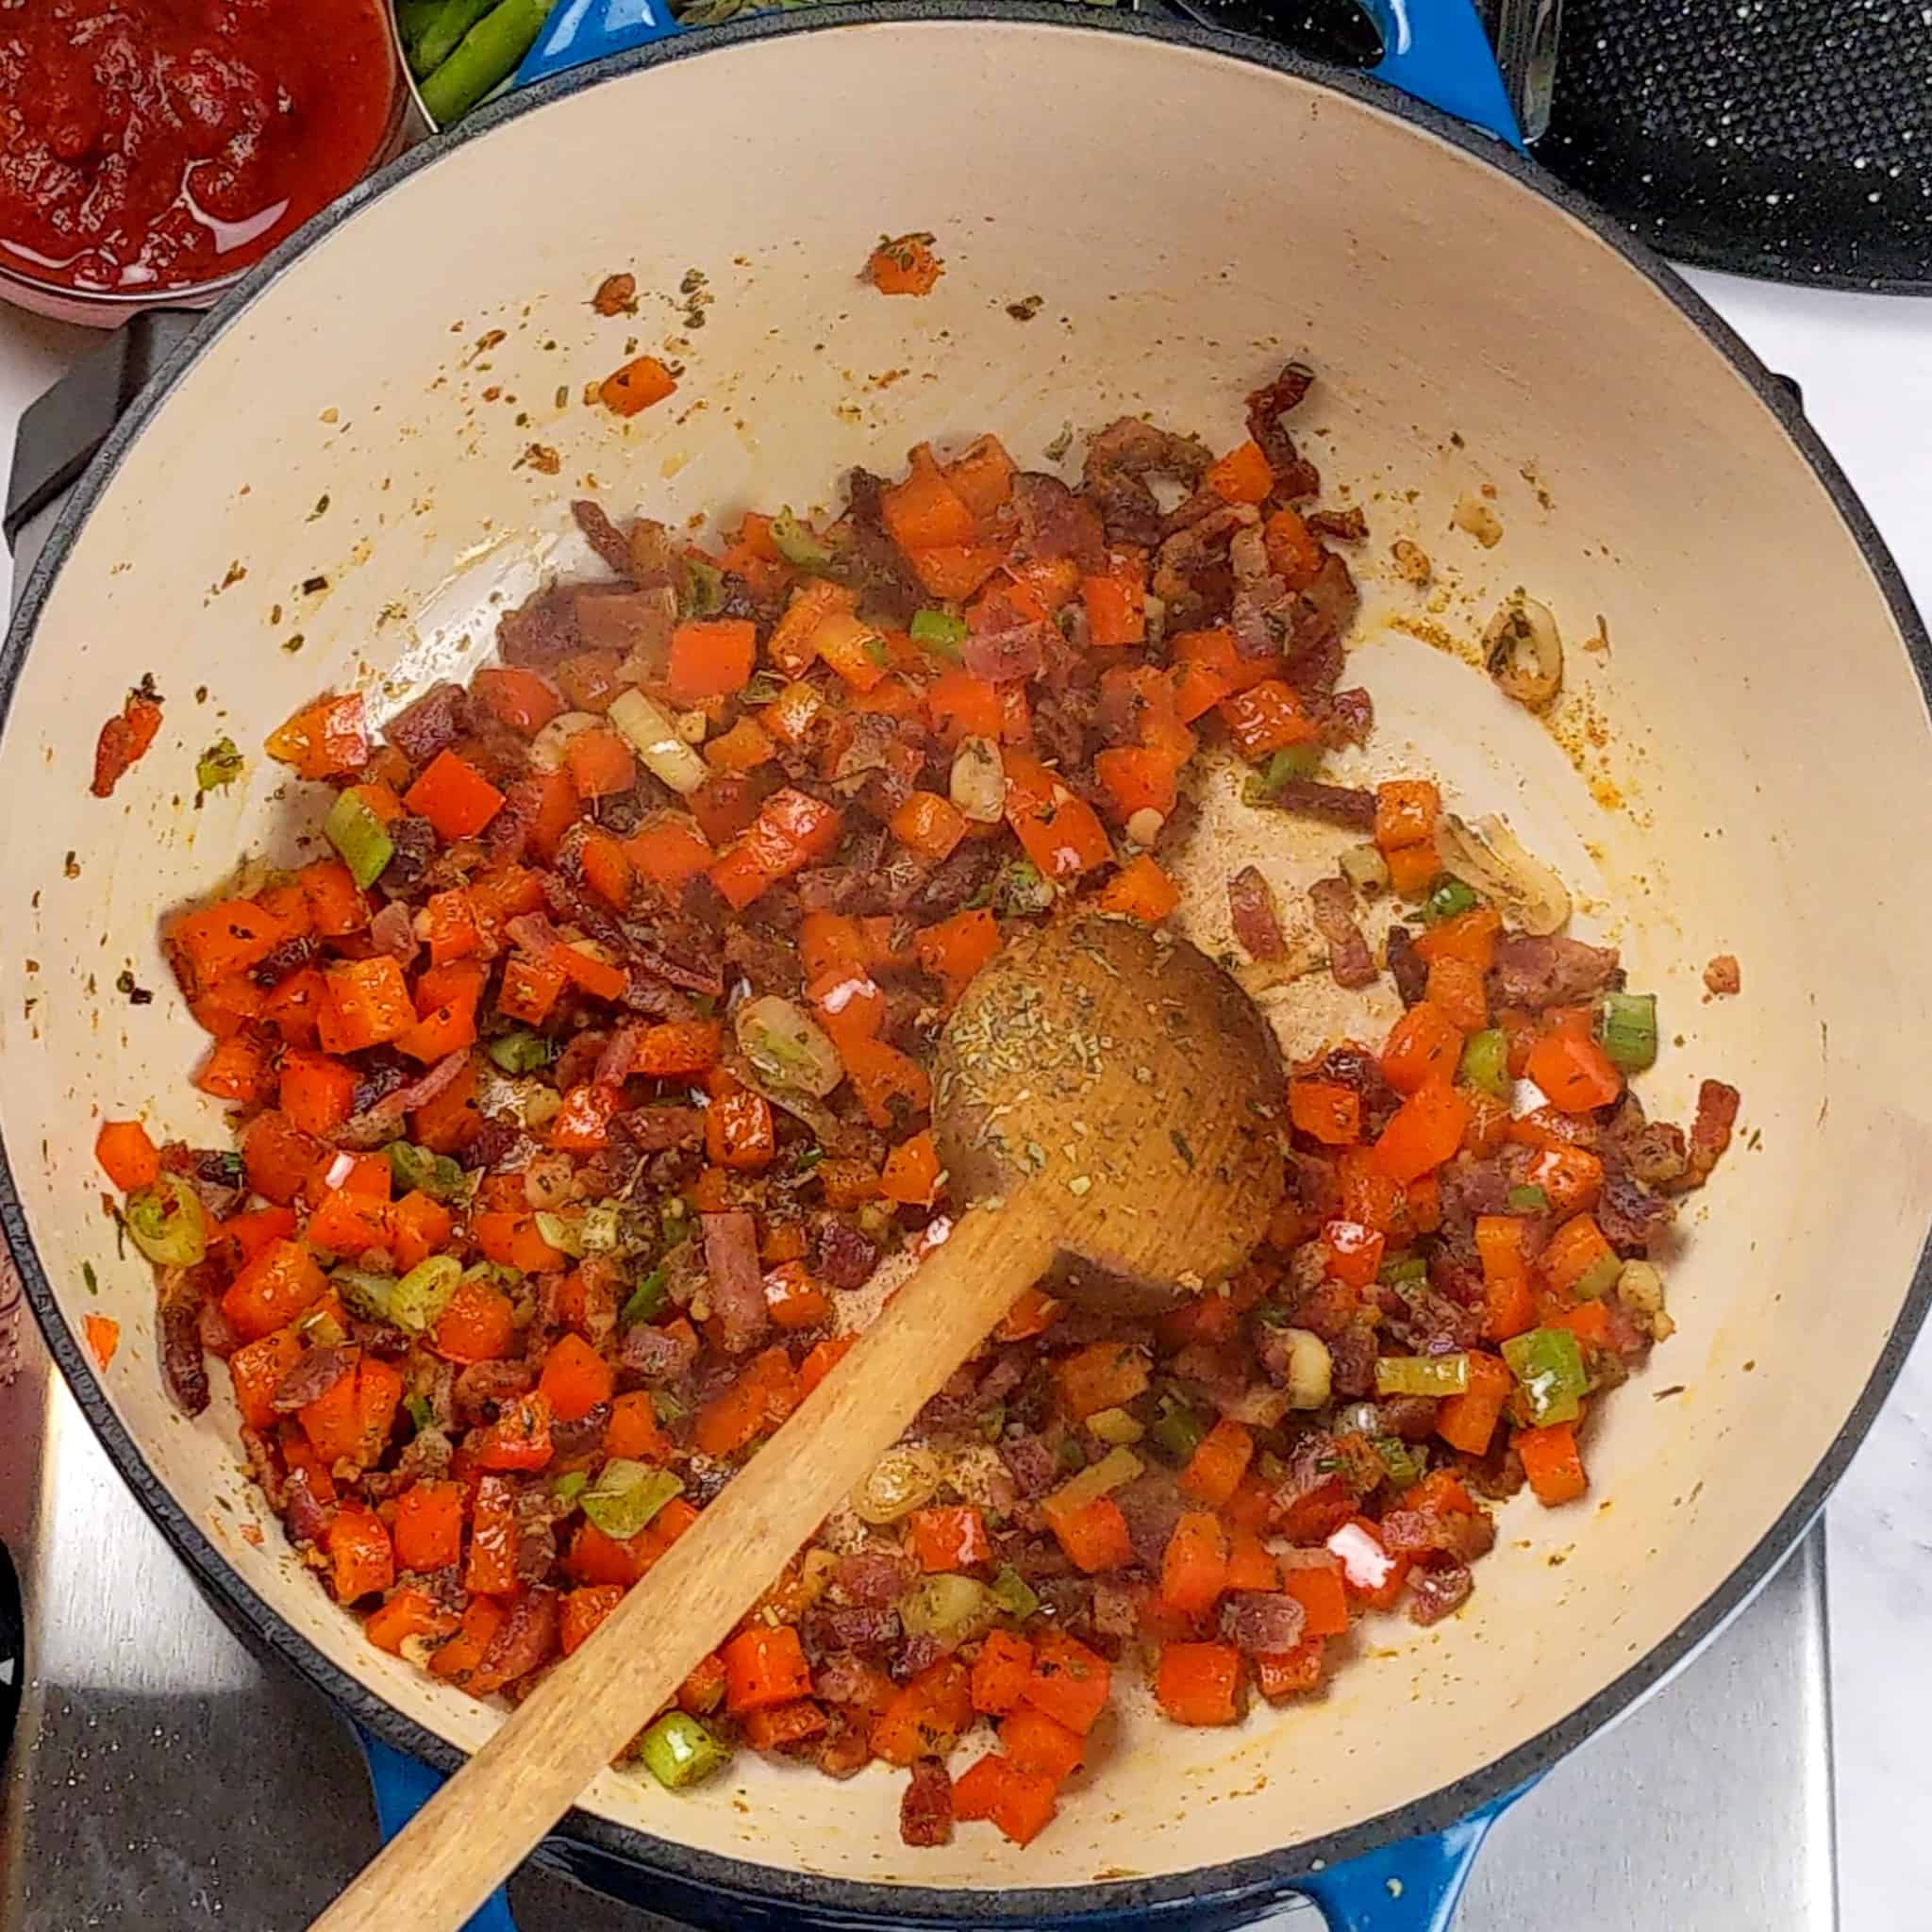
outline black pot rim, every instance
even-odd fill
[[[1696,292],[1618,225],[1517,152],[1365,75],[1321,67],[1274,46],[1202,25],[1022,0],[864,0],[859,4],[760,16],[649,44],[506,96],[366,178],[253,268],[120,419],[68,501],[26,581],[0,658],[0,726],[4,726],[36,622],[77,532],[141,430],[208,343],[240,318],[273,278],[366,206],[453,147],[484,138],[498,125],[619,75],[783,35],[941,22],[1009,23],[1140,38],[1213,54],[1324,86],[1401,119],[1471,156],[1586,227],[1664,296],[1727,359],[1779,425],[1843,520],[1890,609],[1924,693],[1932,691],[1932,644],[1896,566],[1857,494],[1787,391]],[[1439,1831],[1515,1792],[1681,1666],[1749,1601],[1817,1516],[1891,1388],[1932,1303],[1932,1239],[1927,1239],[1874,1371],[1820,1462],[1760,1541],[1672,1634],[1574,1712],[1510,1752],[1400,1807],[1275,1852],[1164,1876],[1059,1887],[974,1890],[869,1883],[821,1877],[692,1849],[576,1809],[558,1828],[564,1863],[575,1845],[637,1873],[759,1910],[801,1911],[852,1924],[1005,1926],[1096,1924],[1128,1913],[1168,1918],[1229,1910],[1291,1890],[1294,1879],[1402,1839]],[[465,1755],[397,1710],[302,1637],[245,1583],[158,1477],[107,1400],[91,1361],[61,1315],[29,1234],[8,1156],[0,1145],[0,1221],[40,1325],[84,1413],[140,1502],[206,1585],[358,1724],[447,1773]]]

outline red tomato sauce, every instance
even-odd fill
[[[131,293],[185,286],[226,275],[252,260],[353,183],[375,157],[391,121],[396,79],[380,0],[17,0],[0,8],[0,265],[25,276],[87,291]]]

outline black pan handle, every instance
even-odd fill
[[[9,550],[17,549],[20,532],[56,508],[110,432],[116,421],[183,341],[206,319],[200,311],[158,309],[142,313],[107,338],[24,411],[16,436],[1,528]]]

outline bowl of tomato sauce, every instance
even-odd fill
[[[411,98],[386,0],[43,0],[0,7],[0,297],[63,319],[112,327],[142,308],[209,304],[260,256],[403,144]]]

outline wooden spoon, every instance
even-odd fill
[[[934,1127],[954,1199],[972,1204],[849,1353],[583,1646],[563,1661],[314,1924],[314,1932],[454,1932],[659,1710],[1031,1284],[1049,1278],[1056,1292],[1112,1310],[1147,1314],[1222,1283],[1257,1243],[1282,1192],[1285,1081],[1271,1030],[1233,980],[1190,943],[1125,922],[1080,916],[1023,936],[973,980],[946,1029],[935,1072]]]

